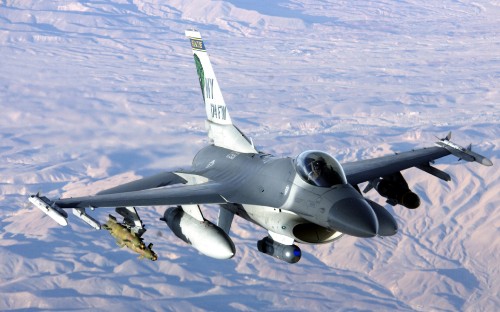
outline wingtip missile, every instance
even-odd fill
[[[40,196],[40,192],[35,195],[31,195],[28,199],[34,206],[38,208],[55,221],[62,226],[68,226],[67,217],[67,213],[52,202],[45,196]]]
[[[472,151],[472,145],[470,145],[466,148],[463,147],[451,141],[450,142],[451,136],[451,132],[449,132],[447,136],[440,140],[435,143],[436,145],[444,148],[449,151],[452,155],[456,156],[460,160],[464,160],[470,162],[474,161],[483,165],[488,166],[492,166],[493,164],[491,160],[484,156]]]
[[[483,165],[488,166],[492,166],[493,164],[491,160],[481,155],[471,151],[468,152],[474,157],[475,161]]]

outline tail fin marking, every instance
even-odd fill
[[[195,30],[186,30],[185,34],[189,38],[193,52],[195,63],[205,107],[207,118],[207,126],[208,136],[214,145],[244,153],[256,153],[253,143],[236,127],[233,124],[213,69],[204,43],[199,32]]]

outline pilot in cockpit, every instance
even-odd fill
[[[325,177],[321,177],[327,172],[324,171],[327,171],[326,164],[325,160],[321,157],[316,160],[312,160],[310,164],[310,169],[311,169],[308,176],[309,179],[319,186],[324,178]]]
[[[312,185],[320,187],[330,187],[342,184],[347,183],[342,167],[334,158],[324,152],[316,151],[306,151],[297,156],[295,162],[296,166],[296,170],[300,177],[306,182]]]

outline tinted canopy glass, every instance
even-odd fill
[[[341,165],[337,160],[325,152],[317,151],[307,151],[300,154],[296,159],[296,170],[300,177],[309,184],[321,187],[331,187],[335,185],[348,183]]]

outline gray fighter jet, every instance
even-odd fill
[[[490,167],[493,163],[485,157],[451,142],[450,134],[429,147],[377,158],[340,164],[333,156],[318,150],[305,151],[296,157],[277,157],[257,150],[252,141],[234,125],[224,100],[199,31],[189,30],[185,34],[190,40],[205,106],[207,118],[206,123],[211,144],[200,150],[194,158],[191,168],[172,172],[164,172],[102,191],[93,196],[51,200],[38,194],[30,197],[30,201],[62,225],[67,225],[67,214],[64,209],[74,209],[74,214],[96,229],[100,228],[100,223],[87,214],[85,208],[120,207],[121,211],[129,214],[127,218],[130,227],[143,232],[142,223],[134,207],[160,205],[171,206],[160,220],[165,221],[175,235],[205,255],[220,259],[228,259],[235,255],[235,247],[229,235],[234,215],[263,227],[269,234],[257,243],[259,251],[290,263],[300,261],[302,251],[294,243],[321,244],[331,242],[345,235],[364,238],[378,236],[390,236],[396,234],[398,227],[394,218],[384,207],[364,197],[358,186],[364,182],[369,182],[364,192],[374,189],[392,205],[401,205],[413,210],[420,205],[419,196],[411,191],[401,171],[414,167],[445,181],[452,179],[447,173],[432,166],[434,160],[451,154],[466,161],[474,161]],[[199,205],[216,205],[220,208],[216,225],[205,218]]]

